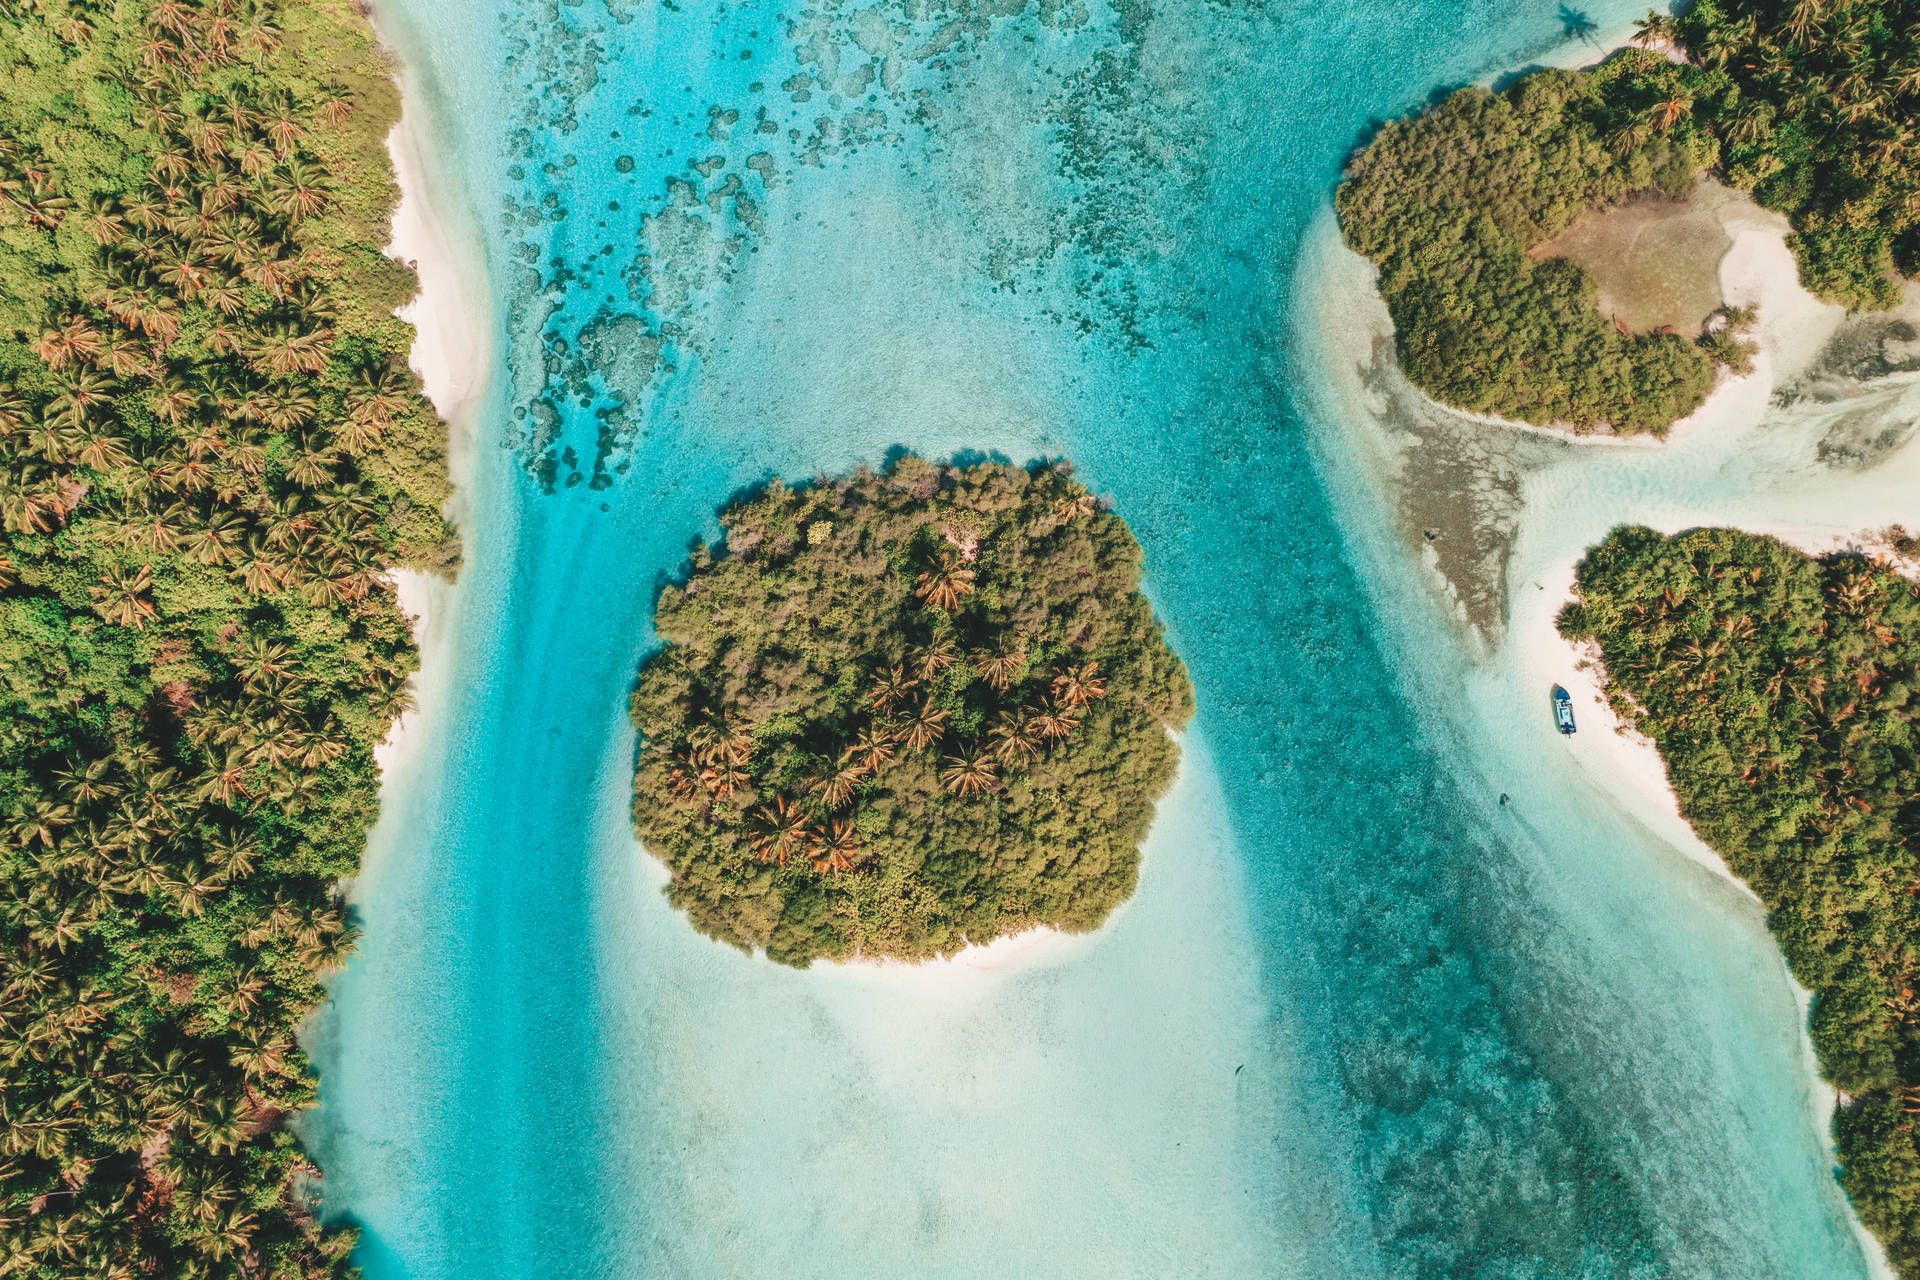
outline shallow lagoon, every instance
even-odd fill
[[[379,15],[400,50],[439,205],[490,307],[497,375],[457,462],[468,562],[431,633],[421,701],[357,895],[367,940],[313,1034],[326,1105],[310,1122],[333,1212],[359,1222],[370,1276],[1859,1276],[1867,1273],[1830,1174],[1791,990],[1750,899],[1629,818],[1575,769],[1527,693],[1478,662],[1392,539],[1338,419],[1355,409],[1328,371],[1315,236],[1343,155],[1372,118],[1551,51],[1567,34],[1560,7],[1465,4],[828,6],[788,13],[697,2],[655,7],[400,0]],[[704,942],[670,912],[625,820],[632,742],[624,708],[653,589],[739,487],[879,459],[893,447],[1073,458],[1147,546],[1149,590],[1200,692],[1181,778],[1150,838],[1141,892],[1107,929],[1039,965],[1011,970],[789,972]],[[1605,31],[1639,12],[1621,3],[1589,15]]]

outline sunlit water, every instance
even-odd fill
[[[326,1105],[305,1127],[325,1166],[329,1212],[360,1224],[369,1276],[1855,1277],[1866,1271],[1829,1165],[1790,986],[1750,899],[1628,819],[1568,763],[1538,704],[1466,650],[1375,512],[1366,470],[1341,449],[1345,396],[1322,344],[1325,207],[1343,157],[1372,119],[1549,51],[1566,38],[1567,9],[1422,0],[1325,5],[841,4],[784,12],[695,0],[672,5],[396,2],[379,15],[407,61],[415,121],[492,313],[499,370],[458,467],[467,562],[430,643],[418,717],[356,894],[367,939],[312,1036]],[[1140,893],[1100,934],[1014,971],[785,970],[698,939],[668,908],[625,819],[633,739],[624,712],[655,589],[742,486],[880,460],[897,444],[934,455],[1071,456],[1147,547],[1147,586],[1200,693],[1180,778],[1150,837]],[[1587,15],[1604,31],[1639,10],[1616,2]]]

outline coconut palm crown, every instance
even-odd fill
[[[635,782],[635,824],[646,848],[671,868],[670,897],[701,931],[790,965],[854,955],[924,959],[1042,924],[1075,931],[1096,928],[1135,885],[1141,838],[1177,760],[1171,736],[1192,714],[1189,683],[1139,588],[1141,551],[1118,516],[1099,511],[1062,466],[938,466],[907,455],[887,468],[801,489],[778,484],[724,512],[725,551],[696,550],[689,578],[661,593],[654,626],[667,645],[644,663],[632,705],[643,744]],[[736,750],[724,777],[708,762],[722,721]]]

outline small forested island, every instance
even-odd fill
[[[376,805],[374,750],[404,706],[416,652],[384,569],[449,565],[443,428],[405,367],[413,333],[392,312],[416,291],[410,271],[382,256],[396,194],[383,142],[399,111],[388,67],[350,0],[41,0],[0,6],[0,725],[0,875],[0,1271],[10,1276],[307,1277],[348,1274],[353,1231],[318,1224],[306,1189],[317,1177],[284,1122],[315,1099],[315,1081],[294,1035],[353,942],[339,885],[355,873]]]
[[[1577,598],[1561,615],[1564,634],[1598,643],[1614,708],[1657,742],[1686,819],[1760,897],[1796,978],[1813,993],[1812,1036],[1823,1072],[1842,1094],[1834,1127],[1846,1191],[1902,1276],[1920,1276],[1920,797],[1920,587],[1877,562],[1852,553],[1815,560],[1770,538],[1711,528],[1670,537],[1628,526],[1591,551],[1578,570]]]
[[[795,488],[777,482],[724,512],[724,549],[696,548],[685,580],[662,591],[654,620],[662,647],[643,665],[631,706],[641,742],[633,817],[644,846],[671,869],[670,899],[703,933],[801,968],[820,958],[928,959],[1037,927],[1091,931],[1133,892],[1152,809],[1176,772],[1174,732],[1192,717],[1191,685],[1140,588],[1141,551],[1129,530],[1061,466],[938,465],[907,454],[883,469]]]
[[[1803,284],[1816,295],[1859,309],[1892,307],[1902,279],[1920,273],[1920,0],[1702,0],[1677,19],[1651,13],[1641,24],[1637,44],[1587,72],[1548,70],[1522,77],[1504,92],[1464,88],[1422,114],[1388,123],[1352,162],[1335,202],[1347,244],[1376,264],[1405,374],[1420,389],[1450,407],[1574,430],[1659,434],[1702,403],[1720,365],[1744,370],[1748,356],[1739,332],[1753,317],[1738,311],[1677,315],[1645,331],[1599,306],[1601,288],[1592,271],[1608,250],[1607,216],[1633,217],[1635,202],[1684,201],[1707,174],[1790,218]]]

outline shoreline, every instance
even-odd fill
[[[1548,606],[1511,619],[1505,643],[1490,661],[1539,688],[1559,683],[1575,700],[1578,731],[1570,743],[1575,768],[1596,789],[1679,854],[1726,883],[1764,914],[1766,904],[1682,814],[1678,794],[1657,743],[1618,714],[1605,694],[1604,664],[1595,642],[1569,640],[1554,623],[1562,607],[1573,600],[1578,557],[1548,579],[1541,597]],[[1810,1032],[1813,995],[1786,966],[1776,938],[1774,944],[1800,1017],[1796,1037],[1825,1155],[1838,1167],[1839,1157],[1831,1126],[1840,1104],[1838,1089],[1823,1075]],[[1764,522],[1740,522],[1740,532],[1774,538],[1806,554],[1819,556],[1847,549],[1845,535],[1788,526],[1760,527]],[[1872,1280],[1898,1280],[1881,1242],[1850,1207],[1848,1218]],[[1704,524],[1695,520],[1660,529],[1667,535]]]
[[[1803,287],[1782,218],[1742,201],[1722,214],[1731,241],[1718,266],[1727,305],[1758,305],[1753,368],[1744,376],[1721,376],[1704,403],[1657,438],[1586,435],[1452,409],[1428,396],[1399,373],[1392,323],[1378,292],[1374,265],[1348,248],[1329,209],[1328,248],[1311,289],[1323,334],[1322,373],[1349,420],[1335,446],[1359,460],[1367,488],[1394,513],[1383,532],[1438,608],[1456,624],[1471,663],[1494,684],[1524,700],[1558,682],[1573,696],[1581,732],[1569,741],[1573,768],[1612,806],[1678,856],[1701,867],[1763,911],[1760,899],[1685,819],[1657,744],[1618,717],[1605,697],[1597,650],[1561,637],[1554,621],[1572,593],[1577,564],[1610,527],[1642,523],[1669,535],[1692,527],[1726,527],[1773,538],[1814,557],[1857,548],[1872,553],[1887,526],[1920,520],[1920,438],[1901,438],[1860,465],[1829,465],[1819,450],[1830,422],[1879,395],[1901,397],[1871,410],[1895,421],[1917,397],[1897,376],[1831,374],[1830,352],[1854,331],[1845,308],[1818,300]],[[1471,454],[1481,486],[1493,478],[1509,486],[1498,528],[1473,508],[1469,527],[1446,526],[1436,500],[1459,501],[1425,484],[1436,440]],[[1457,581],[1437,560],[1432,532],[1419,544],[1421,528],[1494,538],[1499,566],[1491,583],[1505,601],[1489,635],[1467,616],[1460,601],[1489,587],[1476,560]],[[1839,1163],[1832,1128],[1838,1091],[1822,1076],[1809,1031],[1810,994],[1784,966],[1777,939],[1770,938],[1797,1011],[1795,1034],[1808,1106],[1824,1159]],[[1849,1207],[1847,1225],[1874,1280],[1894,1280],[1881,1241]],[[1901,315],[1920,311],[1920,288],[1910,288]]]
[[[845,978],[911,982],[917,985],[1004,977],[1063,964],[1079,958],[1112,923],[1110,918],[1100,929],[1083,934],[1070,934],[1043,924],[1015,934],[1004,935],[986,943],[969,942],[953,955],[918,961],[864,958],[820,962],[808,971]]]
[[[1671,423],[1664,432],[1579,431],[1560,424],[1537,424],[1444,404],[1410,381],[1406,384],[1432,409],[1465,420],[1554,441],[1577,448],[1621,449],[1650,454],[1672,449],[1710,426],[1725,426],[1764,414],[1770,394],[1787,380],[1804,371],[1847,317],[1845,308],[1819,300],[1801,285],[1798,264],[1785,240],[1791,229],[1786,219],[1755,204],[1743,193],[1736,193],[1718,212],[1730,242],[1718,265],[1720,289],[1727,306],[1754,306],[1757,311],[1752,368],[1743,375],[1721,365],[1705,398],[1692,411]]]
[[[426,169],[419,86],[411,78],[392,41],[376,21],[375,30],[391,61],[402,109],[385,142],[400,196],[393,210],[386,255],[414,271],[417,293],[394,314],[415,329],[407,361],[447,430],[446,456],[453,489],[444,513],[457,532],[466,525],[461,463],[472,448],[473,418],[486,387],[491,353],[466,288],[466,274],[454,253],[444,220],[435,208]],[[393,769],[410,757],[426,702],[421,690],[430,669],[439,672],[446,608],[455,581],[424,571],[397,567],[389,570],[399,608],[407,618],[422,663],[410,682],[419,704],[395,720],[374,754],[384,789]]]

